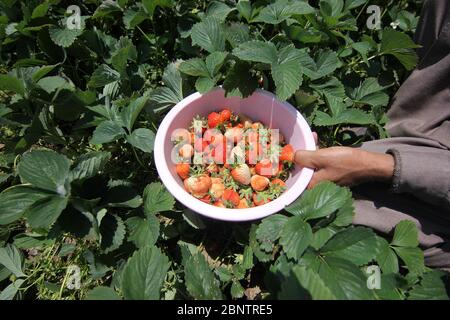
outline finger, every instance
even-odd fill
[[[315,151],[299,150],[297,150],[294,155],[294,161],[299,165],[303,167],[306,167],[314,169],[316,168],[315,163]]]
[[[315,171],[311,180],[307,188],[310,189],[314,188],[316,185],[325,180],[327,180],[325,171],[323,170],[318,170],[316,171]]]
[[[316,132],[312,132],[315,143],[317,148],[318,148],[318,136]]]

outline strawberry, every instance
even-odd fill
[[[200,152],[201,152],[205,151],[209,144],[208,143],[205,139],[197,139],[194,143],[194,147],[195,151]]]
[[[210,204],[211,200],[211,196],[208,194],[203,197],[199,199],[199,200],[208,204]]]
[[[241,199],[237,207],[235,208],[242,209],[249,208],[248,201],[245,199]]]
[[[191,158],[194,152],[193,148],[191,144],[184,144],[179,150],[179,155],[184,158],[187,159]]]
[[[256,206],[260,206],[265,204],[271,201],[271,200],[265,193],[261,192],[262,193],[254,193],[253,196],[253,202]]]
[[[249,144],[249,148],[246,151],[246,162],[253,165],[257,163],[262,153],[262,149],[263,149],[261,144],[253,143],[251,144]]]
[[[279,157],[279,161],[283,161],[292,162],[294,159],[294,150],[292,146],[293,145],[288,144],[281,149],[281,153]]]
[[[244,185],[248,185],[250,182],[251,178],[250,169],[247,164],[239,164],[231,171],[231,175],[235,181],[239,183]]]
[[[233,207],[235,207],[239,205],[240,199],[239,194],[235,191],[231,189],[225,189],[222,195],[222,199],[227,206],[227,204]]]
[[[278,185],[282,187],[286,187],[286,185],[284,181],[278,178],[276,178],[272,180],[271,183],[273,185]]]
[[[277,175],[280,170],[282,169],[281,164],[278,165],[278,167],[268,159],[263,159],[258,163],[256,164],[255,169],[257,174],[262,176],[269,177]]]
[[[220,198],[223,195],[225,188],[223,181],[221,178],[211,178],[211,182],[212,182],[211,186],[209,190],[209,193],[216,199]]]
[[[216,200],[218,201],[214,202],[214,206],[224,208],[226,208],[226,206],[222,200]]]
[[[209,142],[212,146],[216,146],[223,142],[224,138],[223,134],[218,130],[216,129],[207,129],[209,130],[205,131],[203,138],[204,140]]]
[[[225,133],[225,138],[227,139],[227,143],[228,142],[238,143],[243,137],[243,128],[233,127],[232,128],[228,128]]]
[[[256,191],[262,191],[266,189],[270,182],[268,178],[259,175],[255,175],[251,177],[251,184],[252,188]]]
[[[188,178],[190,173],[190,164],[186,163],[179,163],[177,164],[176,165],[176,171],[177,173],[183,180]]]
[[[224,139],[224,142],[215,147],[212,151],[211,154],[216,164],[225,164],[227,159],[227,154],[226,149],[227,151],[227,146]]]
[[[221,124],[222,123],[222,119],[220,114],[216,112],[213,112],[208,115],[208,127],[210,128],[214,128]]]
[[[231,116],[231,111],[228,109],[223,109],[220,113],[221,120],[222,122],[226,122],[226,121],[230,120]]]
[[[171,137],[171,141],[175,144],[178,144],[182,142],[191,143],[191,137],[192,137],[190,132],[188,130],[184,129],[177,129],[172,133]]]
[[[200,198],[204,197],[208,192],[212,184],[211,179],[208,175],[204,174],[196,176],[193,176],[188,178],[184,180],[184,183],[185,189],[195,197]]]

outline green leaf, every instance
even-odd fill
[[[264,219],[258,227],[256,231],[256,237],[260,243],[260,248],[265,251],[271,253],[273,249],[275,241],[279,238],[286,223],[288,219],[287,217],[279,214],[276,214]]]
[[[297,1],[278,0],[273,4],[263,7],[259,14],[252,22],[262,22],[270,24],[278,24],[286,20],[294,15],[302,15],[315,13],[314,8],[310,6],[307,2]]]
[[[86,154],[81,155],[78,159],[75,166],[74,166],[69,175],[70,177],[70,181],[79,180],[90,178],[98,174],[104,167],[110,158],[112,154],[110,152],[98,151],[94,151]]]
[[[0,225],[5,225],[15,221],[22,217],[26,209],[30,206],[35,202],[41,199],[48,197],[52,193],[25,185],[18,185],[7,189],[0,193]]]
[[[32,228],[37,229],[49,229],[54,223],[60,215],[62,211],[66,208],[68,202],[68,198],[55,195],[37,201],[30,206],[24,213],[25,217]]]
[[[296,49],[292,44],[280,50],[278,54],[278,59],[277,63],[272,64],[272,76],[274,80],[276,88],[276,94],[280,100],[285,100],[292,96],[302,83],[302,71],[300,63],[301,50]]]
[[[130,30],[135,28],[138,25],[148,18],[148,16],[145,12],[142,7],[138,6],[134,7],[133,7],[126,9],[123,15],[123,22],[126,28]]]
[[[209,92],[209,91],[215,87],[216,83],[213,79],[206,77],[199,77],[196,82],[195,85],[196,90],[202,94]]]
[[[447,272],[440,271],[438,270],[434,270],[423,274],[420,284],[414,286],[409,292],[408,300],[448,300],[450,299],[448,291],[448,284],[450,280]]]
[[[139,248],[143,247],[147,245],[154,245],[159,237],[159,232],[160,228],[159,221],[155,215],[150,214],[146,216],[148,218],[132,217],[126,220],[126,222],[129,232],[128,240],[131,241]]]
[[[50,4],[47,2],[45,2],[40,4],[34,8],[32,13],[31,18],[34,19],[38,18],[43,17],[47,14],[48,8],[49,10]]]
[[[314,125],[319,126],[332,126],[340,124],[349,124],[366,125],[374,123],[374,119],[371,114],[359,109],[350,108],[345,110],[335,116],[331,116],[321,111],[317,111],[313,121]]]
[[[42,78],[44,77],[54,69],[57,65],[47,65],[37,68],[32,68],[33,72],[32,73],[31,78],[33,82],[37,82]]]
[[[189,293],[193,298],[201,300],[215,300],[223,298],[219,287],[220,283],[215,277],[208,264],[204,256],[200,253],[196,253],[188,258],[184,263],[185,281],[186,287]]]
[[[108,253],[117,249],[121,246],[125,237],[125,226],[122,219],[119,216],[111,214],[106,214],[99,223],[100,239],[100,246],[104,253]]]
[[[66,79],[59,76],[48,76],[50,77],[45,77],[39,80],[37,83],[40,87],[48,93],[51,93],[59,89],[60,90],[65,89],[70,90],[74,90],[74,85],[68,82]]]
[[[239,298],[243,297],[245,290],[242,286],[239,281],[233,281],[231,287],[230,292],[232,297],[236,299]]]
[[[128,106],[123,108],[121,114],[122,119],[125,126],[129,131],[131,131],[137,118],[142,110],[146,104],[148,100],[148,98],[144,96],[145,97],[140,97],[132,101]]]
[[[0,90],[5,90],[12,91],[18,94],[23,96],[25,93],[25,88],[23,82],[17,78],[13,76],[1,74],[0,77]]]
[[[285,209],[293,215],[299,216],[306,220],[319,218],[327,216],[331,214],[342,207],[347,204],[348,199],[351,198],[351,193],[348,188],[340,187],[331,182],[326,181],[319,184],[311,190],[305,191],[303,195],[292,204]]]
[[[407,220],[403,220],[396,225],[393,238],[391,244],[391,245],[395,246],[404,247],[416,247],[419,245],[418,238],[418,233],[417,226],[411,221]]]
[[[126,300],[154,300],[160,298],[160,291],[170,265],[168,257],[161,252],[160,249],[154,246],[147,246],[135,251],[133,255],[126,264],[122,274],[122,291]]]
[[[307,268],[303,266],[297,265],[292,270],[297,280],[301,285],[304,288],[308,291],[310,295],[313,300],[336,300],[335,296],[316,272],[311,269]]]
[[[373,231],[364,227],[351,227],[347,229],[337,233],[322,247],[320,251],[323,255],[336,257],[348,260],[358,265],[363,265],[373,260],[375,260],[379,251],[377,237]]]
[[[380,54],[389,54],[395,56],[403,65],[407,70],[412,70],[416,65],[418,61],[418,57],[416,53],[412,49],[420,47],[421,46],[416,45],[412,39],[406,34],[402,32],[391,29],[384,29],[382,33],[382,40],[380,46]]]
[[[126,136],[127,141],[135,147],[145,152],[150,153],[153,151],[155,135],[151,130],[144,128],[139,128],[135,130],[134,130],[131,135]]]
[[[351,96],[354,101],[358,103],[371,105],[372,106],[386,106],[389,101],[389,96],[383,91],[385,88],[379,85],[377,78],[367,78],[352,92]]]
[[[207,17],[202,21],[195,24],[192,28],[191,32],[192,44],[194,45],[198,45],[207,51],[211,53],[217,51],[225,51],[225,35],[223,27],[219,19],[212,17]]]
[[[118,5],[117,1],[111,0],[105,0],[98,6],[94,13],[92,17],[94,19],[111,16],[116,12],[120,12],[122,8]]]
[[[316,63],[316,69],[317,75],[316,79],[322,77],[326,76],[332,73],[340,66],[340,62],[335,51],[329,50],[324,50],[323,52],[322,50],[318,56],[318,59]]]
[[[301,257],[303,253],[310,244],[312,240],[313,236],[312,231],[310,226],[307,222],[303,221],[302,217],[290,217],[285,223],[280,235],[280,242],[287,257],[296,259],[297,260]]]
[[[250,64],[246,62],[237,61],[229,71],[227,74],[222,87],[226,90],[226,96],[238,96],[243,98],[247,97],[253,93],[258,87],[258,82],[254,75],[250,72]]]
[[[382,238],[378,238],[380,250],[377,256],[377,262],[381,269],[383,273],[383,274],[398,273],[399,271],[399,266],[397,256],[386,240]]]
[[[49,26],[49,32],[51,40],[57,45],[63,47],[70,47],[74,42],[76,38],[80,35],[82,31],[77,29],[60,28],[60,27],[55,26],[51,26],[50,28]]]
[[[7,300],[12,300],[15,296],[19,290],[22,285],[25,281],[24,279],[17,279],[6,287],[0,294],[0,301]]]
[[[154,214],[160,212],[172,210],[175,203],[173,196],[169,193],[161,183],[157,182],[153,182],[146,187],[143,194],[144,200],[144,209],[147,214]]]
[[[236,6],[236,8],[241,15],[241,16],[245,18],[248,23],[250,23],[251,20],[253,15],[253,10],[252,5],[249,0],[239,0]]]
[[[324,83],[320,84],[312,84],[309,86],[319,93],[324,96],[332,96],[336,98],[340,98],[342,99],[346,98],[345,89],[343,84],[337,78],[333,77],[331,79]]]
[[[228,56],[228,52],[217,52],[219,51],[212,53],[206,57],[206,67],[209,73],[210,78],[211,77],[215,77],[221,67],[225,61],[226,57]]]
[[[159,111],[163,110],[180,102],[183,98],[183,81],[180,73],[174,63],[168,65],[164,72],[162,79],[166,87],[158,88],[151,92],[149,96],[150,101],[154,104],[155,111]]]
[[[231,45],[234,48],[250,40],[250,34],[249,28],[247,25],[238,23],[230,23],[232,24],[228,25],[225,31],[225,35],[226,39]]]
[[[90,141],[91,144],[102,144],[114,141],[122,137],[126,134],[124,130],[121,125],[114,121],[108,120],[109,121],[104,121],[99,124],[94,131],[93,135]]]
[[[19,250],[13,245],[8,244],[4,247],[0,247],[0,264],[2,265],[10,271],[17,277],[24,277],[25,275],[22,270],[22,258]]]
[[[207,9],[206,14],[208,17],[214,17],[218,19],[223,22],[232,11],[236,10],[235,8],[231,8],[226,4],[222,2],[216,1],[212,1],[209,5]]]
[[[60,194],[61,195],[66,195],[68,191],[65,183],[69,173],[70,161],[65,156],[49,150],[32,150],[24,155],[18,166],[18,172],[23,183],[30,183],[35,187]]]
[[[130,208],[135,208],[139,207],[142,203],[142,199],[131,186],[123,185],[119,184],[110,188],[107,193],[103,200],[109,207]]]
[[[170,8],[174,5],[173,0],[143,0],[142,3],[146,11],[150,17],[152,17],[154,13],[155,8],[158,6],[162,8]]]
[[[313,239],[310,245],[312,247],[316,250],[318,250],[324,246],[326,242],[330,239],[339,231],[335,228],[331,226],[328,226],[324,228],[320,228],[319,230],[315,231],[313,235]]]
[[[420,248],[416,247],[393,247],[393,249],[406,265],[409,271],[409,272],[420,275],[424,270],[424,256],[423,252]]]
[[[88,83],[88,87],[95,88],[102,87],[110,83],[120,80],[120,73],[105,64],[102,64],[94,71]]]
[[[183,73],[193,76],[200,77],[200,76],[204,77],[208,77],[209,76],[209,72],[203,59],[198,58],[195,58],[184,61],[179,65],[179,70]]]
[[[252,40],[254,41],[249,41],[242,44],[233,50],[233,54],[240,59],[246,61],[259,62],[269,64],[276,63],[278,58],[278,54],[275,45],[271,42]]]
[[[323,282],[330,290],[333,295],[339,300],[364,300],[373,299],[373,294],[367,287],[367,282],[366,277],[358,267],[350,261],[333,257],[317,258],[308,266],[319,275]]]
[[[109,287],[102,286],[98,286],[90,290],[86,295],[85,300],[121,300],[120,296],[119,296],[113,288]]]
[[[249,244],[254,254],[257,258],[258,260],[262,262],[266,262],[270,260],[272,256],[272,253],[267,253],[261,250],[259,243],[257,240],[256,235],[257,226],[256,224],[252,224],[249,234]]]

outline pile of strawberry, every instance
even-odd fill
[[[172,140],[175,144],[178,156],[175,170],[183,181],[186,191],[196,198],[206,203],[225,208],[248,208],[265,204],[279,197],[286,189],[285,182],[289,176],[289,171],[293,167],[294,151],[291,145],[285,143],[282,134],[278,135],[277,148],[273,148],[271,131],[260,122],[253,122],[247,117],[243,115],[236,115],[226,108],[221,111],[210,113],[206,119],[199,116],[195,117],[189,130],[182,130],[172,134]]]

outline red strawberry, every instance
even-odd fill
[[[201,197],[199,200],[208,204],[210,204],[211,200],[211,196],[209,194],[205,195],[202,199]]]
[[[205,151],[209,144],[208,143],[205,139],[197,139],[194,144],[194,147],[195,151],[200,152],[201,152]]]
[[[225,140],[224,140],[222,144],[220,144],[213,149],[211,153],[215,163],[218,164],[225,164],[227,159],[227,154],[226,149],[227,151],[227,146]]]
[[[248,203],[246,199],[241,199],[237,207],[235,208],[242,209],[249,208],[249,207]]]
[[[294,159],[294,150],[292,146],[293,145],[288,144],[282,148],[279,158],[279,161],[285,161],[292,162]]]
[[[281,169],[281,163],[277,166],[269,160],[268,159],[264,159],[255,165],[255,170],[257,174],[262,176],[269,177],[277,175],[278,173]]]
[[[248,185],[250,182],[251,178],[250,169],[247,164],[238,164],[231,172],[231,174],[234,180],[239,183],[244,185]]]
[[[186,190],[194,196],[198,198],[201,198],[205,196],[208,192],[210,188],[212,183],[211,179],[208,175],[204,174],[203,175],[195,176],[190,177],[184,180],[184,185]]]
[[[226,206],[222,200],[217,200],[214,204],[214,206],[224,208],[226,208]]]
[[[222,123],[222,119],[220,114],[216,112],[213,112],[208,115],[208,125],[210,128],[214,128],[218,126],[218,125]]]
[[[268,197],[264,196],[263,193],[254,193],[252,199],[253,199],[253,203],[257,206],[263,205],[271,201]]]
[[[285,182],[278,178],[276,178],[272,180],[271,183],[273,185],[278,185],[282,187],[286,187],[286,186]]]
[[[177,164],[176,165],[176,171],[177,173],[183,180],[189,177],[190,171],[190,165],[187,163],[179,163]]]
[[[226,121],[230,120],[231,116],[231,111],[228,109],[223,109],[220,113],[221,120],[222,122],[226,122]]]
[[[193,153],[194,153],[193,148],[191,144],[185,144],[180,148],[179,153],[179,155],[184,158],[187,159],[192,157]]]
[[[270,182],[268,178],[259,175],[255,175],[251,177],[251,185],[254,191],[262,191],[266,189]]]
[[[239,205],[240,199],[239,194],[235,191],[231,189],[225,189],[222,195],[222,200],[226,203],[224,204],[228,204],[231,206],[235,207]]]
[[[223,195],[225,188],[223,181],[221,178],[211,178],[212,183],[209,191],[212,196],[217,199],[221,197]]]

